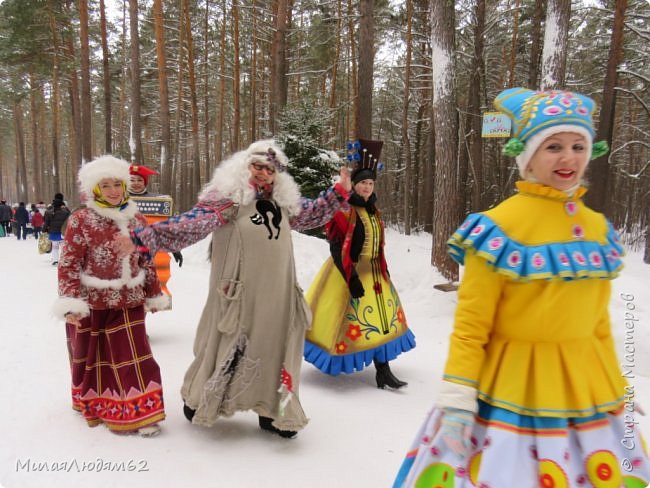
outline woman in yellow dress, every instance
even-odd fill
[[[353,191],[348,201],[350,209],[337,212],[326,228],[331,254],[320,270],[306,295],[313,314],[312,329],[307,333],[304,358],[323,372],[332,375],[360,371],[371,363],[375,364],[377,386],[382,389],[386,386],[397,389],[408,384],[393,376],[388,363],[401,353],[416,347],[414,335],[408,328],[401,302],[389,276],[384,255],[384,228],[376,203],[374,188],[377,166],[383,141],[359,140],[348,147],[355,152],[350,158],[357,161],[358,166],[352,173]]]
[[[628,383],[629,371],[620,371],[611,325],[627,328],[632,322],[611,321],[608,310],[612,281],[622,269],[622,248],[614,228],[603,215],[588,208],[581,199],[586,190],[581,183],[590,158],[605,155],[608,145],[593,141],[595,101],[581,94],[556,90],[538,92],[522,88],[509,88],[496,97],[494,105],[513,120],[513,138],[505,145],[504,153],[515,157],[522,181],[516,182],[518,193],[488,211],[471,214],[448,241],[450,255],[464,267],[448,357],[435,405],[418,431],[392,487],[507,488],[550,487],[638,488],[650,484],[650,465],[638,425],[633,382]]]

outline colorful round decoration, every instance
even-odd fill
[[[567,476],[560,466],[554,461],[547,459],[541,459],[539,463],[539,488],[568,488],[570,485]]]
[[[460,227],[460,230],[464,230],[468,228],[469,227],[471,222],[469,220],[465,220]]]
[[[611,263],[612,262],[618,259],[620,256],[619,252],[615,249],[613,248],[609,250],[608,255],[608,259]]]
[[[620,488],[623,478],[615,456],[611,451],[605,450],[600,450],[592,453],[587,459],[585,464],[588,478],[595,488]]]
[[[480,234],[484,231],[485,227],[484,225],[480,224],[473,228],[471,232],[470,233],[471,236],[476,236]]]
[[[555,115],[559,115],[563,113],[563,111],[560,107],[552,105],[549,105],[551,106],[545,107],[541,112],[545,115],[549,115],[553,116]]]
[[[578,251],[574,251],[572,255],[573,258],[575,262],[582,266],[586,266],[586,261],[585,257],[582,253]]]
[[[589,261],[593,267],[599,268],[603,266],[603,262],[602,258],[599,252],[595,251],[594,251],[589,254]]]
[[[415,483],[415,488],[428,488],[432,487],[447,488],[453,488],[455,483],[455,475],[453,467],[444,463],[433,463],[426,467],[419,475]]]
[[[570,265],[570,261],[568,256],[565,252],[561,252],[559,253],[558,254],[558,259],[561,265],[567,267]]]
[[[495,237],[488,242],[488,248],[492,251],[498,250],[498,249],[502,247],[504,241],[502,237]]]
[[[511,252],[507,259],[507,262],[510,267],[516,267],[520,265],[521,261],[521,253],[516,250]]]
[[[541,253],[538,252],[533,254],[532,258],[531,263],[534,268],[538,270],[544,267],[545,263],[545,259]]]
[[[584,239],[584,230],[581,225],[575,224],[572,229],[573,237],[577,239]]]
[[[584,116],[589,114],[589,110],[585,107],[584,106],[580,106],[576,108],[576,112]]]
[[[570,216],[572,216],[576,214],[578,209],[577,203],[573,201],[567,201],[565,204],[565,209],[566,213]]]

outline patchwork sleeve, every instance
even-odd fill
[[[133,230],[133,237],[140,246],[140,251],[152,256],[158,251],[175,252],[187,247],[201,240],[236,216],[237,207],[231,199],[218,198],[214,195],[209,195],[200,201],[190,210],[167,220]]]
[[[348,193],[339,183],[334,186],[321,192],[318,197],[312,200],[305,198],[301,198],[301,211],[290,223],[293,230],[303,231],[319,227],[327,223],[337,211],[350,209],[347,201]]]

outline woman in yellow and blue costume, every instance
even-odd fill
[[[360,140],[349,144],[349,159],[356,165],[351,175],[353,190],[349,198],[350,210],[338,211],[326,226],[331,256],[322,266],[305,297],[313,312],[312,326],[306,337],[304,355],[306,360],[326,374],[335,375],[362,370],[371,363],[375,365],[377,386],[382,389],[387,386],[396,389],[407,385],[392,373],[389,362],[402,353],[415,347],[415,339],[407,324],[402,304],[389,276],[384,255],[384,227],[377,205],[374,184],[383,141]]]
[[[565,91],[538,92],[514,87],[498,94],[494,105],[512,119],[514,137],[506,144],[504,152],[515,157],[523,181],[517,182],[518,193],[489,211],[470,215],[448,241],[450,256],[465,267],[443,380],[435,406],[418,433],[394,482],[395,487],[432,486],[500,488],[559,487],[632,488],[650,484],[649,460],[635,419],[634,390],[626,381],[619,368],[608,313],[612,280],[621,271],[623,249],[613,228],[604,216],[583,205],[581,180],[590,158],[605,154],[606,143],[592,144],[594,103],[589,97]]]

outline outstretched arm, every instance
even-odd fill
[[[338,210],[346,210],[349,208],[347,201],[351,187],[351,183],[349,170],[343,166],[340,171],[340,178],[338,183],[326,190],[321,192],[317,198],[312,200],[305,198],[301,198],[301,212],[290,222],[292,229],[300,231],[307,230],[321,226],[328,222]]]
[[[161,222],[137,229],[133,232],[133,236],[140,248],[140,252],[147,252],[151,257],[158,251],[176,252],[201,240],[215,230],[224,225],[236,215],[237,207],[232,200],[221,198],[215,195],[209,195],[194,206],[191,210]]]

